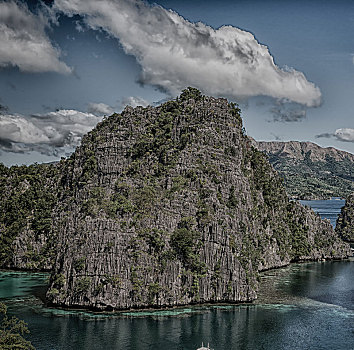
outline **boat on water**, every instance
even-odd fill
[[[202,343],[202,347],[201,347],[196,350],[214,350],[211,348],[210,347],[208,342],[207,347],[204,347],[203,342]]]

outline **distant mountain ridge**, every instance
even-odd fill
[[[354,155],[348,152],[342,151],[333,147],[323,148],[312,142],[307,142],[291,141],[287,142],[273,141],[269,142],[263,141],[254,141],[254,146],[259,150],[267,154],[270,162],[283,178],[286,186],[287,192],[290,197],[304,199],[324,199],[332,197],[348,197],[354,190]]]
[[[338,161],[349,160],[354,162],[354,155],[350,153],[345,151],[339,150],[333,147],[328,147],[324,148],[312,142],[288,141],[289,142],[273,141],[269,142],[265,141],[258,141],[257,145],[259,149],[268,153],[272,153],[281,155],[285,157],[294,158],[300,160],[304,160],[308,152],[310,152],[309,156],[312,161],[320,161],[324,162],[327,161],[326,157],[331,157]]]

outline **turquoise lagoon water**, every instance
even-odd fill
[[[0,271],[0,300],[6,303],[9,308],[9,313],[15,315],[28,322],[31,333],[29,338],[37,349],[88,349],[152,349],[157,350],[184,349],[196,350],[204,341],[216,350],[227,349],[290,349],[329,349],[354,349],[354,260],[343,261],[295,264],[282,269],[268,271],[262,275],[258,300],[252,304],[180,308],[168,311],[110,314],[96,314],[83,311],[70,311],[48,308],[42,302],[47,283],[47,274]]]

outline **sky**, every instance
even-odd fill
[[[225,97],[239,104],[247,134],[257,140],[277,141],[312,141],[324,147],[332,146],[354,154],[354,2],[341,0],[334,1],[318,0],[208,0],[161,0],[153,1],[131,0],[51,0],[42,1],[0,0],[0,161],[7,165],[48,162],[69,156],[80,143],[81,137],[106,116],[120,111],[127,105],[137,106],[156,105],[176,96],[187,86],[197,87],[206,95]]]

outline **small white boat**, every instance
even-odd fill
[[[213,350],[213,349],[209,347],[209,342],[207,346],[208,347],[204,347],[203,342],[202,343],[202,347],[201,347],[196,350]]]

